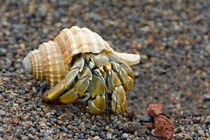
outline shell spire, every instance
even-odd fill
[[[69,29],[66,28],[61,31],[59,35],[57,35],[53,41],[49,41],[41,44],[38,49],[31,52],[25,57],[22,63],[26,71],[33,74],[37,79],[42,80],[46,80],[51,87],[62,80],[67,73],[69,69],[69,65],[71,62],[74,56],[80,53],[97,53],[104,52],[108,53],[113,54],[125,62],[129,65],[133,65],[139,63],[140,57],[138,54],[134,54],[120,53],[113,50],[106,41],[101,38],[97,33],[93,32],[87,28],[81,28],[74,26]]]

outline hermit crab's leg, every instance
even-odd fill
[[[134,78],[134,75],[132,70],[130,66],[129,66],[124,62],[115,56],[110,54],[107,54],[109,58],[110,61],[113,61],[119,64],[120,64],[121,67],[125,69],[128,74],[131,78]]]
[[[87,90],[91,95],[91,97],[95,100],[90,100],[88,103],[89,111],[93,114],[99,114],[103,112],[105,112],[106,106],[106,100],[105,93],[106,95],[105,91],[106,92],[105,86],[105,82],[99,70],[100,69],[95,69],[93,72],[93,78],[88,89]]]
[[[52,88],[47,92],[44,93],[42,97],[46,102],[48,102],[54,100],[60,95],[64,92],[69,89],[69,88],[75,80],[75,79],[78,74],[78,73],[82,71],[84,66],[84,59],[80,57],[79,57],[72,66],[69,72],[61,82],[60,82]]]
[[[116,87],[112,94],[112,99],[111,103],[112,111],[115,112],[119,113],[123,115],[126,109],[126,107],[127,103],[124,89],[122,86],[117,86],[119,87]]]
[[[133,83],[133,78],[129,76],[126,70],[117,63],[113,61],[111,62],[113,71],[116,73],[121,82],[123,87],[125,90],[125,91],[129,90],[132,86],[134,82]]]
[[[126,109],[126,103],[127,105],[126,98],[124,88],[122,86],[120,80],[114,71],[110,70],[111,71],[107,71],[106,74],[107,75],[106,78],[106,83],[108,90],[112,91],[112,95],[111,106],[113,112],[115,112],[119,113],[123,115]]]
[[[74,86],[68,91],[59,97],[59,101],[65,104],[68,104],[74,102],[78,97],[82,97],[89,86],[90,84],[91,79],[92,81],[92,75],[90,69],[86,67],[84,67],[82,72],[78,74],[78,79]]]
[[[134,77],[132,69],[127,64],[116,57],[110,54],[108,54],[109,58],[111,62],[113,71],[116,72],[121,81],[123,86],[126,91],[130,89],[132,86],[134,82]]]

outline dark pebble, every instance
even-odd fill
[[[138,120],[141,122],[150,122],[154,121],[152,117],[148,115],[146,115],[142,117]]]

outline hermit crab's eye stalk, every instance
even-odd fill
[[[22,63],[24,67],[25,71],[29,72],[27,73],[32,73],[32,66],[30,60],[28,56],[27,56],[23,59]]]

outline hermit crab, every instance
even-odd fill
[[[133,72],[130,66],[139,63],[140,55],[136,54],[119,53],[113,50],[106,41],[101,38],[97,33],[93,32],[87,28],[82,28],[74,26],[69,29],[63,29],[58,36],[56,36],[54,40],[46,42],[40,45],[38,49],[31,52],[23,59],[23,64],[26,71],[33,74],[38,80],[45,80],[51,86],[50,90],[45,92],[42,97],[47,103],[59,102],[63,104],[68,104],[78,100],[88,101],[88,110],[93,114],[99,114],[105,112],[106,109],[110,108],[114,112],[124,114],[126,107],[126,96],[125,92],[131,88],[134,82],[134,77]]]

